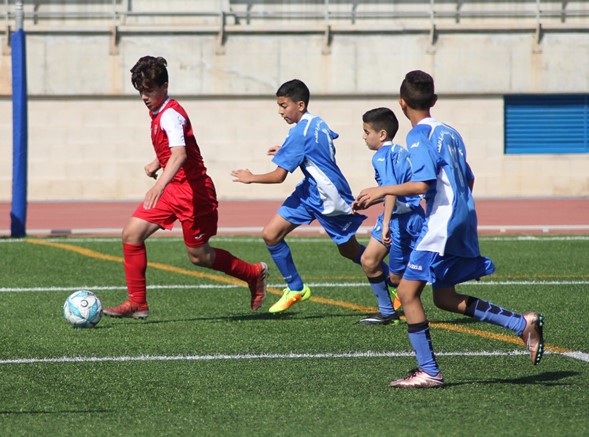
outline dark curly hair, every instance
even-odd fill
[[[145,56],[140,58],[130,71],[132,72],[131,80],[134,88],[139,91],[151,88],[154,86],[161,86],[168,81],[167,61],[162,57]]]

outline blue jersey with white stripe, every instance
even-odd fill
[[[473,198],[468,184],[474,180],[474,176],[466,160],[466,150],[463,140],[456,130],[431,118],[426,118],[416,125],[407,135],[407,143],[413,166],[412,181],[429,182],[431,188],[425,193],[426,207],[426,221],[415,250],[436,252],[442,255],[449,254],[464,257],[475,257],[480,255],[477,231],[477,218]]]
[[[307,112],[296,125],[290,129],[289,133],[283,144],[273,158],[273,163],[291,173],[300,167],[305,177],[297,186],[297,191],[302,192],[301,201],[315,210],[326,216],[334,216],[346,214],[352,214],[351,204],[354,199],[351,192],[350,186],[336,163],[333,140],[338,138],[338,134],[332,131],[322,119]]]
[[[379,186],[388,185],[395,185],[410,181],[412,174],[412,166],[409,153],[401,146],[390,142],[386,142],[376,151],[372,159],[372,164],[375,171],[375,179]],[[420,196],[397,196],[395,206],[393,210],[393,215],[397,215],[407,213],[420,207]]]

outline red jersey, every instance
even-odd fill
[[[179,146],[185,146],[187,157],[184,163],[173,179],[173,181],[180,182],[188,181],[193,182],[202,181],[203,178],[208,178],[206,168],[199,148],[194,135],[191,123],[186,112],[183,108],[176,100],[168,99],[156,113],[149,112],[152,119],[151,126],[151,133],[152,143],[158,160],[164,169],[171,155],[170,147]]]

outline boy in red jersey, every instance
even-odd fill
[[[129,299],[116,307],[104,309],[105,316],[145,318],[150,314],[146,298],[146,276],[147,258],[145,240],[160,228],[171,230],[176,219],[181,222],[184,240],[189,258],[193,264],[222,272],[246,282],[251,293],[251,308],[255,311],[261,306],[266,294],[267,265],[263,262],[252,264],[237,258],[227,251],[209,246],[209,239],[216,234],[218,217],[216,191],[212,180],[208,175],[187,114],[180,104],[168,96],[168,76],[166,59],[160,57],[144,56],[131,69],[133,86],[139,91],[141,99],[150,111],[151,121],[151,136],[156,158],[144,167],[146,175],[156,180],[123,229],[122,235],[125,273]],[[162,172],[158,178],[157,173],[161,168]]]

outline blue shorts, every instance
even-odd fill
[[[321,212],[307,204],[303,203],[295,192],[287,198],[278,210],[278,214],[287,221],[295,225],[310,224],[313,220],[317,220],[324,229],[330,238],[338,245],[348,242],[356,233],[358,229],[367,217],[360,214],[346,214],[331,216],[323,215]]]
[[[413,251],[403,277],[408,280],[423,281],[431,283],[434,289],[448,287],[471,280],[480,278],[494,273],[495,267],[491,259],[481,256],[470,258],[462,257],[448,254],[442,257],[438,252],[423,251]]]
[[[400,276],[404,273],[412,251],[419,236],[424,222],[424,214],[421,208],[410,213],[399,215],[393,215],[389,225],[390,227],[392,244],[388,246],[389,252],[389,271]],[[380,214],[370,236],[382,244],[382,232],[383,214]]]

